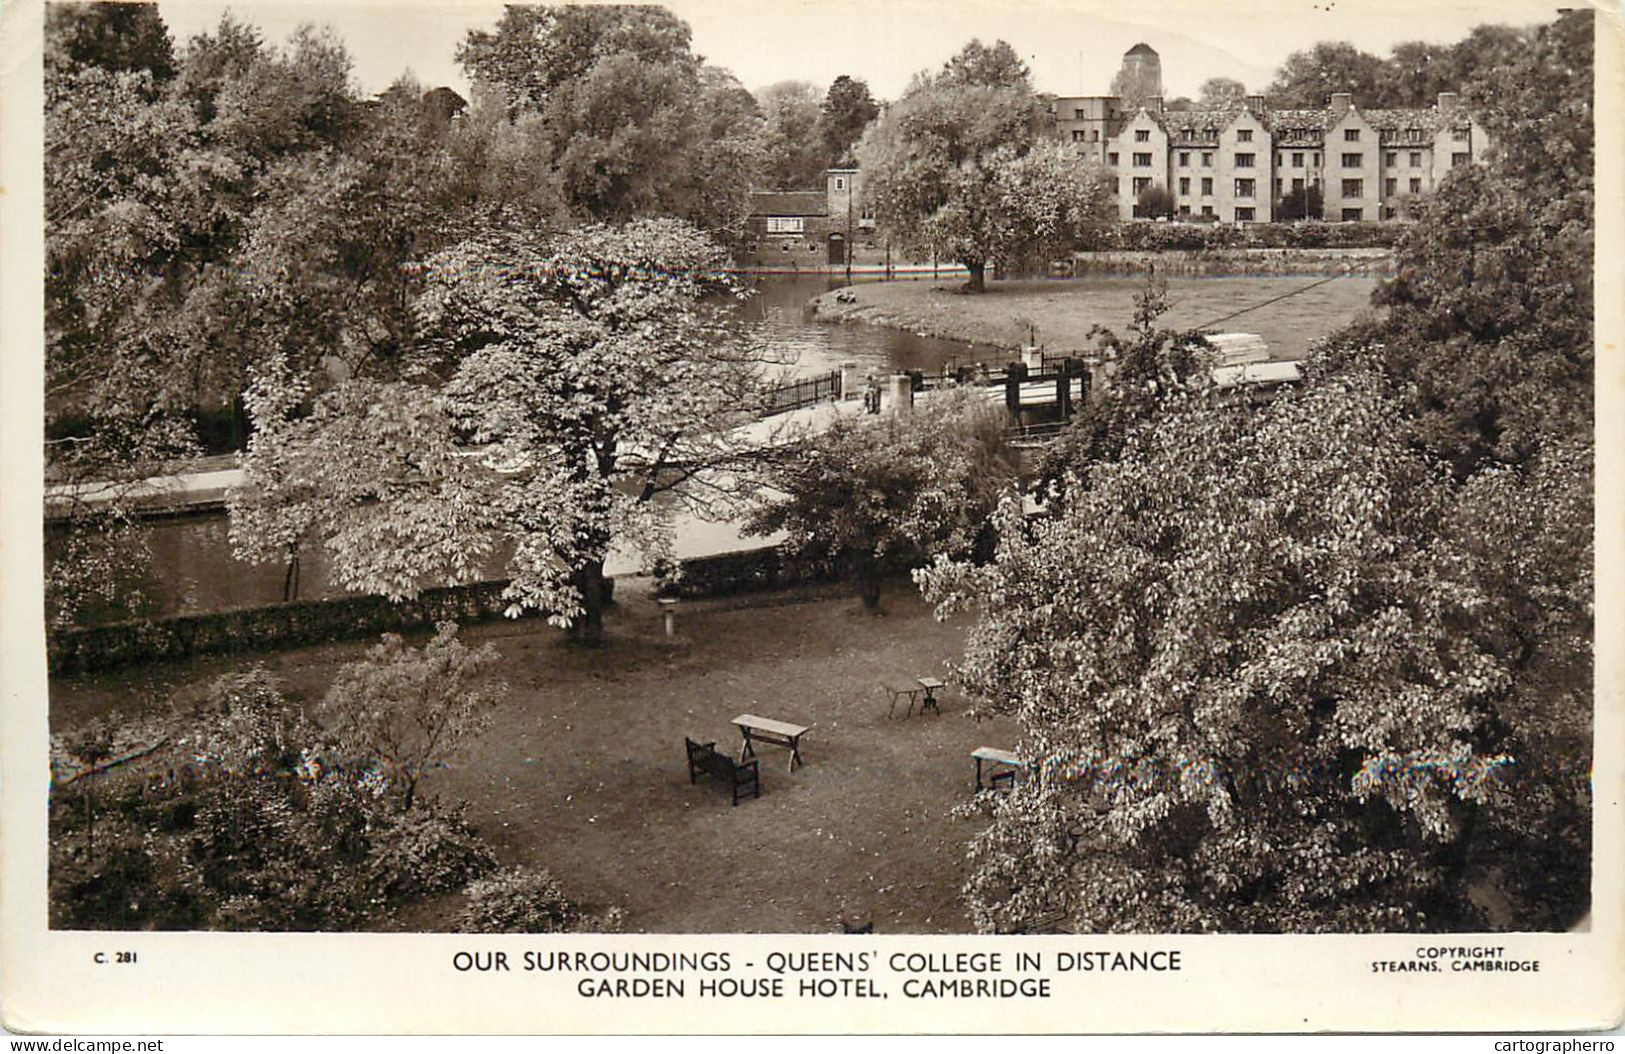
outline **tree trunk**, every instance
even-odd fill
[[[572,643],[587,647],[597,647],[603,645],[603,614],[609,600],[610,591],[603,573],[604,561],[600,559],[589,562],[576,570],[573,583],[582,599],[583,613],[570,627],[569,635]]]
[[[985,291],[985,262],[967,262],[965,265],[969,273],[969,278],[965,287],[970,293],[981,293]]]

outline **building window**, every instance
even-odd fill
[[[1152,154],[1147,152],[1144,153],[1138,152],[1133,155],[1133,163],[1135,167],[1150,167],[1152,164]]]
[[[1397,187],[1398,183],[1397,179],[1389,178],[1384,180],[1384,192],[1385,196],[1392,197],[1398,195]]]
[[[1213,193],[1213,179],[1210,177],[1204,177],[1201,181],[1201,194],[1204,196],[1211,196]]]
[[[1459,167],[1469,164],[1471,157],[1470,153],[1460,152],[1452,153],[1452,168]]]
[[[1119,164],[1119,153],[1114,151],[1107,154],[1108,165],[1115,166]]]
[[[800,217],[768,217],[766,229],[768,234],[781,233],[802,233],[804,229],[804,220]]]
[[[1184,205],[1180,205],[1178,211],[1180,216],[1189,216],[1191,213],[1190,206],[1186,204]]]
[[[1304,164],[1304,154],[1300,152],[1294,152],[1292,155],[1292,167],[1302,168]]]
[[[1360,141],[1360,130],[1356,128],[1344,129],[1344,141],[1349,142],[1356,142]]]
[[[1203,130],[1203,136],[1205,139],[1214,140],[1218,138],[1218,130],[1213,127],[1208,127]]]
[[[1135,132],[1135,142],[1148,142],[1150,138],[1150,131],[1147,129],[1137,129]]]
[[[1409,181],[1409,192],[1412,194],[1417,194],[1421,192],[1422,188],[1422,180],[1418,177],[1412,177]]]
[[[1421,167],[1422,163],[1422,156],[1420,151],[1413,151],[1409,153],[1409,163],[1410,167],[1415,168]]]
[[[1235,210],[1235,219],[1239,222],[1250,222],[1254,220],[1255,216],[1255,209],[1252,207],[1237,207]]]
[[[1075,119],[1080,120],[1086,119],[1086,111],[1081,108],[1074,108],[1074,115]]]
[[[1405,138],[1407,142],[1420,142],[1422,139],[1422,130],[1419,128],[1407,128],[1405,131]]]
[[[1455,142],[1467,142],[1469,137],[1469,129],[1466,127],[1459,127],[1452,130],[1452,137]]]
[[[1203,205],[1201,208],[1201,215],[1205,217],[1209,217],[1213,216],[1213,207],[1210,205]]]
[[[1082,130],[1071,130],[1071,140],[1074,142],[1079,142],[1083,141],[1084,137]]]
[[[1190,191],[1190,177],[1180,177],[1178,184],[1180,195],[1189,195]]]
[[[1252,129],[1237,129],[1236,137],[1238,142],[1252,142]]]
[[[1291,185],[1294,192],[1300,191],[1304,189],[1304,180],[1301,178],[1293,178]]]
[[[1194,139],[1194,129],[1190,127],[1186,127],[1181,130],[1181,136],[1185,139]]]
[[[1278,198],[1284,191],[1284,181],[1280,178],[1276,178],[1275,183],[1275,193]]]
[[[1363,180],[1357,179],[1343,179],[1341,186],[1342,197],[1347,198],[1359,198],[1363,196]]]
[[[1190,153],[1187,151],[1179,153],[1179,165],[1182,166],[1188,167],[1190,163]]]
[[[1394,152],[1387,152],[1385,155],[1385,160],[1384,162],[1387,167],[1397,167],[1398,161],[1398,154]]]
[[[845,190],[845,181],[844,177],[837,177],[835,180],[835,190],[840,191]]]
[[[1149,188],[1152,182],[1149,177],[1138,177],[1133,179],[1133,192],[1136,197]]]
[[[1251,153],[1238,153],[1234,155],[1235,168],[1250,168],[1254,167],[1255,154]]]
[[[1203,167],[1212,167],[1212,160],[1213,156],[1211,152],[1203,152],[1201,155],[1201,162]]]
[[[1236,179],[1234,184],[1235,198],[1251,198],[1255,197],[1255,180],[1251,179]]]
[[[1318,168],[1321,163],[1321,153],[1317,151],[1312,154],[1312,162],[1313,166]]]
[[[1363,220],[1363,208],[1342,208],[1341,218],[1343,222],[1359,222]]]
[[[1362,166],[1363,160],[1363,155],[1359,153],[1344,153],[1342,156],[1342,167],[1347,168],[1358,168]]]
[[[1099,142],[1099,129],[1092,129],[1090,132],[1090,142]]]

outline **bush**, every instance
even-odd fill
[[[1177,251],[1198,252],[1258,248],[1385,248],[1396,245],[1405,225],[1389,223],[1329,223],[1314,221],[1291,223],[1254,223],[1241,226],[1196,221],[1192,217],[1190,222],[1164,223],[1129,223],[1100,228],[1082,248],[1093,251]]]
[[[468,903],[456,918],[455,927],[460,932],[503,934],[564,932],[588,930],[604,932],[619,929],[622,915],[619,909],[611,909],[601,915],[590,915],[569,899],[551,873],[539,867],[513,867],[470,885],[467,890]]]
[[[103,785],[93,797],[76,784],[53,788],[50,810],[51,922],[57,928],[98,929],[348,930],[361,927],[409,901],[459,888],[493,868],[495,858],[460,812],[427,801],[403,810],[370,764],[347,766],[323,729],[285,699],[264,669],[218,680],[199,713],[188,715],[164,751],[95,779]]]

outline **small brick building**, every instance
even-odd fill
[[[857,169],[829,169],[822,190],[752,193],[752,210],[747,223],[746,260],[754,265],[809,269],[839,268],[869,257],[880,248],[874,238],[875,225],[872,216],[865,215],[861,197],[861,175]]]

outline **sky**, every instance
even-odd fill
[[[1345,40],[1384,57],[1395,42],[1413,40],[1452,43],[1483,22],[1523,25],[1551,20],[1561,2],[1577,6],[1582,0],[1252,0],[1241,2],[1177,3],[1172,0],[768,0],[673,0],[665,5],[692,26],[694,51],[732,72],[752,91],[783,79],[809,80],[822,88],[842,73],[866,80],[878,99],[897,98],[917,70],[936,68],[971,38],[1008,40],[1030,66],[1037,89],[1061,95],[1105,94],[1126,50],[1143,41],[1160,52],[1166,96],[1195,96],[1202,81],[1217,75],[1239,80],[1260,93],[1288,54],[1324,40]],[[328,26],[345,42],[354,60],[353,77],[364,91],[379,92],[408,69],[426,86],[449,85],[467,96],[468,81],[454,59],[455,45],[470,28],[490,28],[501,15],[501,3],[446,1],[433,4],[371,0],[219,2],[215,0],[160,0],[160,10],[178,44],[215,24],[225,11],[259,26],[270,40],[281,41],[305,21]]]

